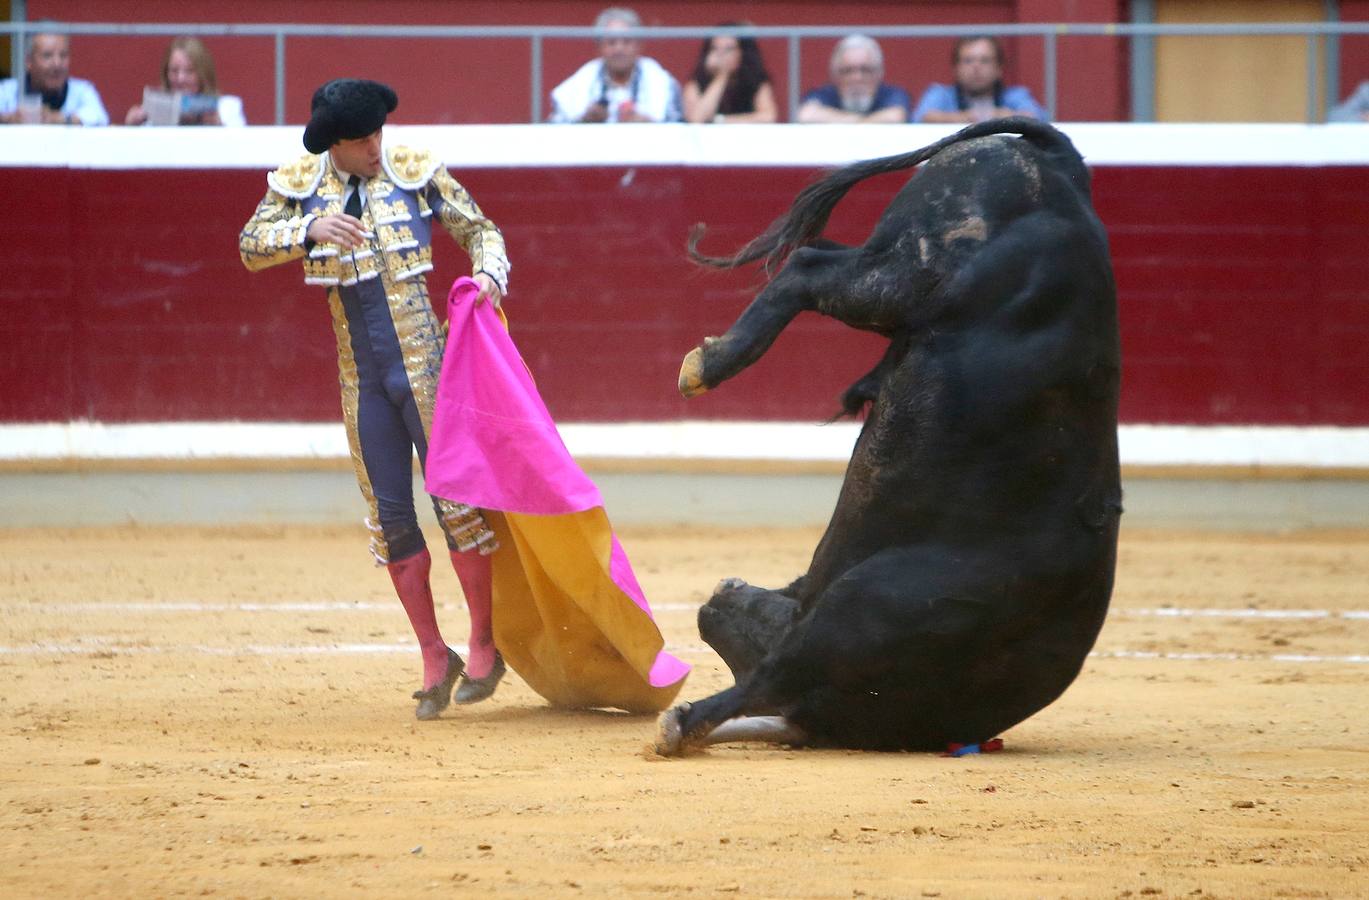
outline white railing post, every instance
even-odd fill
[[[531,122],[535,124],[541,122],[543,118],[542,107],[543,57],[542,34],[533,34],[530,39],[530,48]]]
[[[276,31],[274,42],[274,90],[275,112],[275,125],[286,125],[285,116],[285,35],[283,31]]]
[[[1057,54],[1056,31],[1047,31],[1044,35],[1044,89],[1047,113],[1050,120],[1054,122],[1057,118]],[[1065,26],[1059,26],[1063,30]]]
[[[789,33],[788,38],[788,87],[789,121],[797,121],[800,93],[800,36],[796,33]]]

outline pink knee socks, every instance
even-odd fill
[[[494,664],[495,646],[492,631],[492,571],[491,558],[474,550],[466,552],[451,550],[450,554],[452,563],[464,592],[471,622],[471,634],[466,673],[470,678],[482,678],[490,674]]]
[[[431,561],[430,552],[426,549],[404,559],[388,563],[387,567],[397,593],[419,642],[424,664],[424,690],[430,689],[446,677],[448,650],[437,624],[429,580]]]

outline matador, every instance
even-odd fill
[[[499,545],[481,510],[434,496],[432,500],[471,614],[470,664],[445,644],[437,625],[429,576],[432,561],[417,521],[412,486],[414,452],[425,466],[446,337],[430,303],[425,274],[432,269],[431,233],[438,222],[469,255],[480,301],[498,306],[507,288],[509,265],[501,232],[430,152],[382,144],[383,124],[399,101],[391,87],[372,81],[339,78],[316,90],[302,143],[309,153],[267,175],[268,191],[240,235],[240,258],[252,272],[300,259],[306,283],[325,287],[337,346],[343,417],[358,485],[367,505],[372,555],[385,565],[419,642],[424,664],[423,690],[415,692],[418,719],[434,719],[449,705],[457,678],[456,703],[476,702],[491,696],[505,669],[491,630],[491,555]]]

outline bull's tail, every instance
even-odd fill
[[[926,147],[909,153],[854,163],[839,169],[805,188],[798,196],[788,212],[776,220],[763,232],[730,257],[712,257],[698,252],[697,246],[705,232],[701,223],[692,230],[688,246],[689,256],[697,263],[718,268],[736,268],[764,257],[767,271],[776,268],[793,250],[813,242],[821,235],[836,204],[858,183],[873,176],[910,168],[925,162],[952,144],[995,134],[1017,134],[1049,154],[1069,158],[1082,168],[1082,161],[1067,136],[1048,124],[1025,117],[1014,117],[973,124]]]

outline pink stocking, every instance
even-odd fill
[[[489,675],[494,665],[495,647],[492,630],[492,569],[491,558],[474,550],[464,552],[452,550],[450,554],[453,567],[461,584],[469,611],[471,626],[468,663],[465,671],[467,676],[478,679]]]
[[[387,566],[396,591],[419,642],[424,664],[424,690],[429,689],[443,680],[447,673],[448,649],[442,637],[436,620],[433,600],[429,583],[431,558],[427,548],[402,560],[390,562]]]

